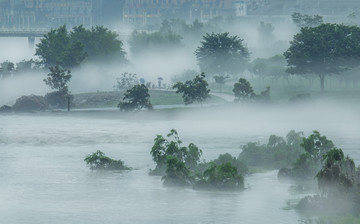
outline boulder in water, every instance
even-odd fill
[[[7,105],[2,105],[4,106],[0,107],[0,113],[8,113],[13,111],[12,107]]]
[[[31,96],[23,96],[17,99],[15,104],[12,107],[15,112],[26,112],[43,111],[47,109],[47,106],[45,100],[43,96],[29,95]]]

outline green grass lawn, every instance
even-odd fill
[[[117,107],[118,103],[123,97],[124,91],[115,91],[111,92],[102,92],[90,93],[74,94],[74,108],[92,108],[113,107]],[[150,101],[154,106],[161,105],[182,105],[183,103],[182,96],[174,91],[160,90],[149,90],[150,97]],[[216,96],[212,96],[204,103],[222,103],[226,102],[221,98]]]

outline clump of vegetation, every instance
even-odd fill
[[[179,138],[176,130],[171,130],[167,137],[167,139],[158,134],[154,141],[154,145],[150,153],[156,163],[156,168],[150,171],[150,175],[163,175],[162,179],[165,186],[192,186],[197,189],[242,189],[244,185],[244,180],[242,174],[247,173],[247,167],[245,165],[229,154],[220,155],[219,158],[209,163],[204,162],[200,163],[202,152],[202,150],[192,143],[187,146],[182,146],[182,142]]]
[[[131,53],[135,55],[141,53],[145,51],[158,50],[163,50],[169,48],[181,47],[181,41],[182,37],[179,35],[171,31],[166,31],[164,30],[151,33],[141,32],[135,30],[131,35],[129,41],[130,49]]]
[[[91,170],[130,170],[131,168],[124,165],[124,162],[120,160],[115,160],[110,158],[106,156],[105,155],[102,151],[99,150],[92,154],[87,156],[84,160]]]
[[[230,162],[223,163],[217,166],[214,162],[211,162],[209,168],[205,170],[203,174],[194,186],[196,190],[197,189],[219,189],[224,190],[224,189],[228,190],[243,189],[244,187],[244,180],[243,175],[239,174],[236,167],[232,166]]]
[[[205,79],[205,75],[203,72],[201,75],[197,75],[193,80],[189,80],[185,82],[186,83],[180,82],[176,83],[172,88],[177,89],[176,93],[181,93],[183,94],[183,98],[185,105],[191,104],[195,102],[201,103],[202,104],[206,99],[210,97],[209,92],[210,94],[210,89],[208,89],[208,84],[206,80]]]
[[[156,164],[156,168],[150,171],[150,174],[155,175],[164,175],[167,168],[167,161],[169,158],[176,157],[178,161],[183,163],[192,170],[194,170],[199,162],[202,155],[202,150],[198,148],[195,144],[191,143],[187,146],[182,146],[182,142],[180,139],[176,130],[172,129],[167,136],[168,140],[161,135],[157,135],[154,140],[154,144],[150,153],[153,159]]]
[[[118,105],[121,111],[129,111],[140,110],[144,108],[151,110],[153,109],[152,105],[149,99],[150,99],[150,94],[149,96],[148,88],[143,84],[134,85],[131,89],[127,90],[124,96],[123,101],[121,101]]]
[[[300,145],[305,151],[295,162],[291,168],[284,168],[280,169],[278,174],[279,178],[288,178],[301,180],[304,179],[310,179],[314,178],[316,174],[320,169],[322,165],[322,160],[323,156],[335,147],[332,141],[327,139],[326,136],[321,136],[318,131],[314,131],[309,137],[302,139],[302,143]]]
[[[273,135],[270,136],[267,144],[260,145],[259,143],[254,142],[250,142],[242,147],[243,151],[239,155],[238,159],[247,165],[250,166],[262,167],[274,169],[278,169],[282,167],[290,167],[299,157],[305,150],[299,146],[301,142],[303,133],[292,130],[286,135],[286,139],[279,136]]]
[[[126,73],[121,74],[121,76],[117,78],[116,79],[116,84],[114,87],[116,90],[129,89],[138,84],[139,84],[139,81],[136,74],[134,73],[135,74],[124,72]]]
[[[243,175],[244,175],[248,173],[248,169],[247,165],[240,160],[228,153],[224,153],[226,154],[221,154],[217,159],[213,160],[213,162],[215,165],[219,165],[229,163],[234,167],[237,169],[237,173]]]
[[[45,99],[47,103],[50,107],[63,108],[65,108],[72,99],[73,97],[70,93],[68,87],[68,81],[69,83],[72,76],[70,70],[67,70],[62,68],[58,65],[49,68],[50,72],[47,76],[47,78],[43,80],[50,88],[56,90],[45,95]]]
[[[206,34],[201,42],[201,46],[197,47],[195,54],[201,70],[211,75],[220,75],[231,74],[236,75],[243,71],[246,67],[250,58],[250,54],[247,48],[243,43],[243,40],[236,36],[230,36],[229,33],[221,33],[217,34],[213,33],[211,34]]]
[[[319,211],[327,212],[332,215],[337,214],[343,214],[345,213],[354,215],[358,215],[360,212],[360,168],[356,168],[354,161],[349,156],[345,157],[343,151],[337,148],[333,148],[322,156],[322,166],[316,176],[316,177],[321,195],[307,196],[300,201],[297,208],[302,210]]]
[[[87,29],[82,26],[74,27],[72,31],[68,31],[65,25],[56,29],[52,29],[41,39],[39,44],[36,45],[36,51],[35,55],[39,56],[41,64],[47,67],[59,65],[65,68],[72,68],[78,66],[86,59],[90,61],[98,61],[96,60],[107,61],[117,59],[117,62],[126,62],[125,55],[126,54],[123,48],[123,43],[118,38],[117,34],[102,26],[98,26]]]
[[[270,100],[270,87],[267,87],[267,89],[261,92],[260,95],[255,94],[255,93],[250,83],[245,79],[240,77],[239,81],[234,84],[233,93],[234,91],[235,98],[235,102],[249,102],[254,101],[265,102],[269,102]]]

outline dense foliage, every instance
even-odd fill
[[[176,83],[172,88],[177,89],[176,93],[181,93],[183,94],[183,98],[185,105],[191,104],[195,102],[201,103],[211,96],[208,94],[210,93],[210,89],[208,89],[208,84],[206,80],[205,79],[205,75],[203,72],[201,75],[197,75],[193,80],[189,80],[185,82],[180,82]]]
[[[270,87],[267,87],[267,89],[261,92],[260,95],[255,94],[255,93],[250,83],[250,82],[243,78],[240,78],[239,81],[234,84],[234,87],[232,91],[234,92],[235,98],[234,102],[248,102],[253,101],[264,102],[268,102],[271,100],[270,97]]]
[[[285,139],[281,137],[274,135],[270,136],[267,144],[260,145],[260,144],[255,142],[251,142],[247,144],[242,147],[243,151],[242,151],[237,159],[249,166],[265,167],[267,168],[278,169],[282,167],[290,167],[299,157],[305,150],[299,146],[301,142],[303,133],[292,130],[287,134]]]
[[[356,26],[351,26],[336,24],[323,24],[316,27],[303,27],[299,33],[295,35],[290,47],[284,54],[288,64],[288,68],[287,71],[292,74],[316,74],[319,76],[321,85],[321,90],[324,91],[325,77],[332,74],[339,74],[354,67],[359,66],[360,56],[360,28]]]
[[[149,99],[151,97],[150,96],[148,92],[148,88],[143,84],[137,84],[130,89],[126,91],[122,101],[118,104],[118,107],[123,111],[129,111],[140,110],[144,108],[151,110],[153,109],[152,105]]]
[[[117,90],[125,89],[129,89],[138,84],[139,84],[139,81],[136,74],[129,73],[125,72],[126,73],[121,74],[121,76],[117,78],[116,79],[116,85],[113,87]]]
[[[209,168],[205,170],[202,176],[195,186],[196,189],[216,189],[227,190],[244,189],[244,179],[242,175],[238,173],[236,168],[229,162],[224,163],[217,165],[211,161]]]
[[[172,156],[177,158],[179,162],[183,162],[185,165],[191,169],[195,169],[200,160],[202,154],[202,150],[198,148],[195,144],[191,143],[187,146],[182,146],[182,142],[180,139],[176,130],[172,129],[167,136],[168,140],[161,135],[157,135],[154,140],[154,144],[150,153],[153,159],[156,164],[156,168],[149,173],[156,175],[163,175],[166,169],[167,159]]]
[[[105,155],[102,151],[99,150],[94,153],[90,155],[87,156],[84,160],[91,170],[128,170],[132,169],[124,165],[124,162],[120,160],[115,160],[110,158],[106,156]]]
[[[181,41],[182,37],[180,35],[176,34],[171,31],[160,31],[151,33],[141,32],[135,30],[131,35],[129,40],[130,50],[132,54],[136,55],[146,51],[157,51],[181,46]]]
[[[248,170],[245,164],[244,164],[229,154],[220,155],[219,158],[209,163],[204,162],[199,163],[202,155],[202,150],[192,143],[187,146],[182,146],[182,142],[179,138],[176,130],[171,130],[166,139],[158,134],[154,140],[154,144],[150,153],[156,165],[155,169],[150,171],[150,175],[164,175],[162,178],[164,185],[169,186],[192,186],[197,189],[242,189],[244,186],[243,174],[247,173]]]
[[[70,70],[66,70],[61,68],[61,67],[57,65],[54,67],[50,67],[50,72],[47,76],[47,78],[43,80],[50,88],[56,90],[45,95],[45,99],[47,103],[50,107],[63,108],[69,103],[68,101],[72,100],[73,97],[71,95],[68,89],[68,81],[69,83],[72,76]]]
[[[321,25],[324,21],[323,22],[323,17],[319,15],[312,15],[303,14],[295,12],[291,16],[293,21],[299,28],[306,27],[315,27]]]
[[[107,61],[111,59],[121,62],[125,62],[125,53],[123,49],[123,43],[118,39],[118,35],[104,27],[100,26],[97,26],[90,29],[86,29],[82,26],[74,27],[71,32],[68,31],[65,25],[56,29],[52,29],[42,38],[37,46],[35,55],[39,56],[41,63],[47,67],[52,66],[59,65],[65,68],[72,68],[81,64],[86,58],[91,61],[98,60]]]
[[[229,33],[223,33],[217,34],[214,33],[210,34],[206,34],[201,42],[201,45],[197,49],[195,53],[200,69],[204,72],[211,75],[215,74],[222,75],[227,74],[231,74],[235,75],[238,74],[245,69],[249,59],[250,54],[247,48],[243,44],[243,40],[236,36],[230,36]]]
[[[321,136],[318,131],[314,131],[309,137],[302,139],[302,143],[300,145],[305,151],[295,162],[291,169],[285,168],[280,169],[278,176],[282,178],[287,177],[285,178],[300,179],[313,179],[318,171],[320,170],[322,164],[322,160],[323,156],[335,147],[332,141],[327,139],[325,136]]]

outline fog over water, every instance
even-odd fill
[[[241,147],[249,142],[267,143],[270,135],[285,136],[290,130],[303,131],[307,137],[316,129],[354,159],[356,165],[360,164],[360,105],[353,101],[314,98],[308,102],[293,104],[288,102],[289,95],[286,102],[274,102],[265,105],[222,102],[217,105],[194,106],[186,110],[183,105],[155,105],[155,112],[142,111],[132,114],[120,113],[116,107],[105,110],[97,109],[74,110],[68,113],[61,111],[50,111],[35,113],[13,113],[0,115],[0,223],[13,224],[27,224],[50,223],[58,224],[143,223],[165,224],[174,223],[241,223],[258,224],[273,223],[280,224],[303,223],[306,218],[287,206],[314,192],[292,192],[293,183],[278,181],[277,170],[257,173],[245,176],[245,190],[236,192],[206,191],[197,191],[190,188],[165,188],[160,177],[149,176],[149,170],[155,167],[150,152],[157,134],[166,135],[172,129],[176,129],[185,146],[193,142],[203,150],[203,158],[207,161],[215,159],[221,154],[229,153],[236,158],[241,151]],[[164,77],[164,84],[170,84],[171,78],[187,69],[198,70],[194,49],[190,46],[199,44],[191,44],[182,48],[165,52],[147,52],[140,56],[127,54],[130,63],[126,65],[99,63],[83,63],[79,68],[73,69],[69,89],[73,94],[112,90],[117,78],[124,72],[135,73],[140,77],[157,85],[157,77]],[[235,34],[242,38],[251,53],[251,58],[268,57],[283,53],[296,30],[296,26],[287,22],[275,24],[274,37],[261,45],[257,31],[258,20],[253,25],[229,28],[231,35]],[[52,90],[43,82],[48,71],[40,71],[33,74],[23,74],[7,79],[0,79],[0,105],[12,105],[18,97],[31,94],[44,95]],[[7,60],[14,62],[32,58],[35,51],[30,49],[26,38],[0,38],[0,62]],[[100,172],[91,171],[84,161],[84,157],[100,149],[109,157],[122,160],[135,170]],[[128,53],[129,46],[124,42]]]
[[[324,103],[314,103],[310,109],[301,111],[295,107],[288,108],[270,107],[247,107],[239,109],[218,110],[209,108],[195,112],[178,113],[170,117],[157,116],[151,113],[142,113],[128,117],[111,112],[104,114],[84,112],[33,114],[0,116],[0,194],[2,199],[0,203],[0,215],[4,223],[168,223],[178,222],[187,223],[234,223],[240,220],[245,223],[267,223],[269,219],[274,223],[297,223],[304,219],[293,210],[286,210],[287,201],[299,199],[305,195],[289,191],[291,184],[277,181],[276,171],[255,174],[245,177],[245,185],[247,189],[242,192],[218,192],[196,191],[189,188],[165,188],[162,184],[161,178],[148,175],[149,168],[155,168],[149,153],[156,134],[166,134],[172,128],[177,129],[184,143],[194,142],[202,149],[206,160],[215,159],[219,154],[228,152],[236,157],[241,151],[240,146],[250,141],[266,142],[270,134],[284,135],[291,129],[304,131],[306,136],[316,129],[333,140],[335,144],[353,157],[356,163],[360,163],[360,141],[358,137],[360,133],[358,108],[351,110],[347,107],[336,109],[329,104],[326,109]],[[100,149],[110,157],[121,159],[136,170],[119,172],[92,172],[83,163],[84,156]]]

